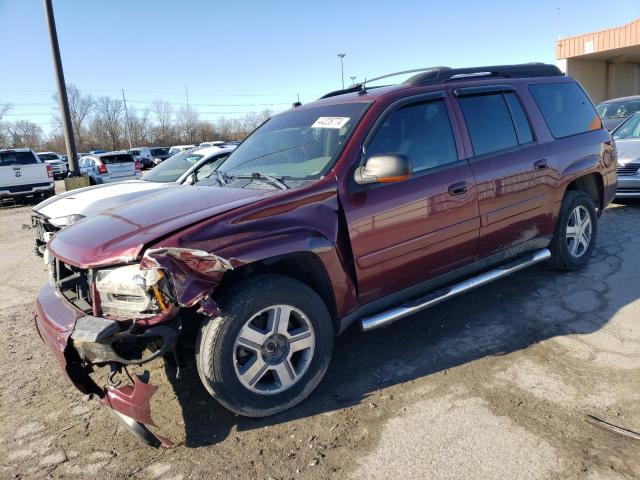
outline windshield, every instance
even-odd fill
[[[228,175],[237,176],[249,175],[256,173],[285,178],[312,179],[320,176],[328,165],[332,163],[369,104],[361,102],[357,103],[337,104],[311,108],[304,108],[291,110],[273,117],[251,134],[228,158],[219,169]]]
[[[151,155],[156,156],[165,155],[169,152],[169,148],[152,148],[150,151]]]
[[[636,100],[634,101],[624,101],[603,103],[597,106],[597,111],[600,116],[604,118],[624,118],[636,112],[640,111],[640,100]]]
[[[57,160],[59,159],[57,155],[55,154],[38,154],[38,156],[41,160],[46,161],[53,160]]]
[[[617,140],[621,139],[640,138],[640,114],[636,114],[621,124],[613,133],[613,137]]]
[[[186,152],[179,153],[169,158],[158,165],[144,175],[143,180],[162,183],[170,182],[174,182],[190,168],[203,158],[203,155],[190,151],[184,151]]]

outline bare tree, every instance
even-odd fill
[[[152,110],[155,116],[157,121],[156,136],[155,141],[167,145],[169,142],[172,128],[171,127],[172,118],[173,114],[173,110],[171,106],[168,102],[160,100],[155,100],[152,106]]]
[[[76,85],[72,84],[66,85],[70,116],[72,127],[78,148],[81,150],[85,149],[86,137],[85,139],[86,127],[94,106],[94,99],[90,94],[84,95]],[[54,118],[56,126],[62,127],[61,120],[57,113]],[[56,103],[58,103],[58,96],[54,93],[53,98]]]
[[[197,111],[191,108],[185,106],[185,107],[180,108],[177,114],[177,126],[182,135],[183,141],[189,144],[195,143],[197,139],[197,132],[199,120],[199,115]]]
[[[112,150],[117,150],[120,145],[121,136],[123,129],[123,114],[124,110],[122,101],[106,96],[101,96],[95,102],[95,114],[94,123],[98,130],[102,132],[104,137],[108,138],[109,146]]]
[[[6,131],[8,135],[8,144],[14,147],[25,147],[32,148],[38,151],[43,144],[43,131],[40,126],[32,122],[25,120],[20,120],[13,123],[7,124]]]
[[[3,118],[13,107],[13,105],[7,102],[4,102],[0,101],[0,120],[1,122]]]

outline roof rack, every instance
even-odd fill
[[[422,86],[477,77],[495,77],[518,78],[553,76],[565,76],[556,65],[540,63],[527,63],[525,64],[489,66],[465,68],[452,68],[444,66],[414,69],[397,72],[373,78],[351,86],[347,88],[330,92],[320,97],[322,99],[349,93],[361,92],[366,93],[365,84],[382,79],[405,74],[420,72],[403,82],[404,85]]]

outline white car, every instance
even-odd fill
[[[41,161],[39,157],[30,148],[0,149],[0,199],[7,197],[30,196],[37,196],[48,197],[54,194],[55,186],[53,176],[53,170],[51,166]]]
[[[196,148],[196,146],[194,145],[179,145],[175,146],[172,146],[169,150],[168,154],[170,155],[174,155],[190,149]]]
[[[205,147],[220,146],[225,144],[225,142],[223,141],[209,141],[207,142],[203,142],[199,144],[199,147]]]
[[[148,172],[139,180],[132,180],[111,184],[92,186],[65,192],[38,204],[32,210],[32,224],[36,229],[36,252],[42,254],[48,242],[57,231],[86,217],[154,193],[164,188],[178,188],[182,184],[192,184],[211,174],[236,147],[225,148],[213,147],[190,150],[173,156]]]
[[[102,184],[140,178],[142,165],[131,155],[124,151],[115,151],[98,154],[90,154],[79,159],[79,166],[81,175],[89,177],[90,185]]]
[[[64,161],[62,157],[58,154],[54,152],[38,152],[37,155],[40,159],[50,165],[51,165],[54,179],[62,179],[67,175],[68,169],[67,165]]]

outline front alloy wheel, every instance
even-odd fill
[[[325,304],[316,292],[303,283],[288,277],[268,274],[249,278],[238,282],[219,295],[218,300],[222,316],[207,319],[200,330],[196,345],[196,359],[198,371],[203,384],[210,394],[229,410],[244,416],[261,417],[281,412],[299,403],[307,397],[319,383],[326,372],[332,353],[334,334],[333,323]]]
[[[235,342],[233,356],[235,370],[241,384],[251,391],[260,394],[273,394],[287,390],[303,377],[308,369],[314,354],[315,336],[312,324],[303,312],[291,305],[275,305],[262,310],[249,319],[242,328]]]

